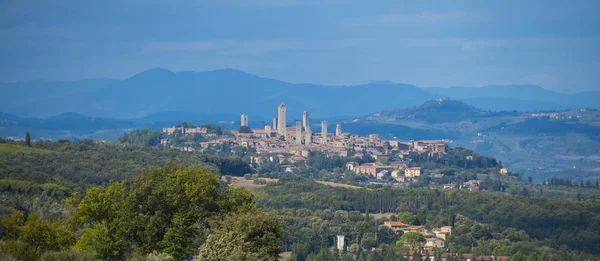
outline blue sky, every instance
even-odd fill
[[[122,0],[85,1],[79,0],[2,0],[0,7],[0,82],[38,79],[53,80],[72,80],[99,77],[123,79],[150,68],[161,67],[177,71],[201,71],[225,68],[234,68],[262,76],[293,82],[308,82],[326,84],[358,84],[376,80],[387,80],[412,84],[420,87],[477,86],[496,84],[537,84],[545,88],[563,92],[600,91],[600,1],[432,1],[268,0],[198,0],[194,1]]]

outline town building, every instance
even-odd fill
[[[378,165],[374,163],[365,163],[365,164],[358,166],[354,167],[354,169],[355,173],[359,174],[363,174],[371,176],[376,177],[377,173],[381,172],[385,170],[390,171],[391,171],[395,168],[392,166]]]
[[[336,124],[336,131],[335,136],[339,136],[342,135],[342,128],[341,124],[337,123],[339,124]]]
[[[406,168],[405,171],[405,177],[419,177],[421,173],[421,168],[419,167],[413,167],[409,168]]]
[[[426,239],[425,248],[444,248],[445,243],[444,240],[438,239],[440,238],[428,238]]]

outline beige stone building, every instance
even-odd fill
[[[405,171],[405,177],[419,177],[421,174],[421,168],[419,167],[412,167],[410,168],[406,168]]]

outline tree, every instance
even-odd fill
[[[47,251],[54,251],[66,249],[74,243],[75,239],[73,232],[59,221],[52,223],[47,220],[41,220],[37,214],[30,214],[25,220],[25,214],[21,211],[15,211],[10,216],[0,220],[0,223],[5,230],[5,234],[3,239],[11,241],[14,248],[6,250],[0,249],[0,252],[4,251],[11,252],[14,258],[21,259],[29,259],[29,257],[38,257]]]
[[[241,126],[239,129],[239,133],[253,133],[251,129],[247,126]]]
[[[425,242],[425,238],[424,237],[421,233],[417,232],[407,232],[402,235],[402,236],[400,240],[401,243],[410,247],[410,248],[414,248],[420,244],[420,243]]]
[[[25,141],[25,143],[27,147],[31,147],[31,136],[29,132],[26,132]]]
[[[287,232],[284,229],[283,224],[278,218],[268,215],[257,210],[252,210],[247,212],[230,214],[226,218],[215,225],[214,229],[200,249],[199,260],[277,260],[280,254],[283,250],[282,241]]]
[[[195,253],[202,238],[201,228],[208,228],[213,217],[223,215],[230,212],[253,208],[251,193],[245,189],[223,188],[219,182],[218,175],[200,167],[192,167],[168,164],[163,167],[149,169],[131,181],[113,182],[106,189],[99,187],[89,189],[71,218],[74,225],[85,230],[76,246],[79,250],[96,252],[99,259],[120,259],[133,250],[146,254],[156,251],[169,254],[176,260],[182,260]]]
[[[413,225],[415,220],[415,219],[414,215],[408,212],[403,212],[398,215],[398,221],[402,222],[409,225]]]

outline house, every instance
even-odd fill
[[[444,189],[454,189],[456,186],[457,185],[453,183],[449,183],[447,184],[443,184]]]
[[[393,167],[391,166],[378,165],[374,163],[365,163],[365,164],[358,166],[354,168],[355,173],[360,174],[366,174],[370,176],[376,176],[376,174],[384,170],[388,170],[389,171],[393,170]]]
[[[499,172],[501,175],[508,175],[508,169],[506,168],[501,168]]]
[[[435,237],[443,240],[447,240],[450,234],[451,235],[453,231],[453,228],[450,226],[444,226],[440,228],[433,228],[432,231],[435,235]]]
[[[352,171],[354,171],[354,169],[357,164],[356,162],[350,162],[346,163],[346,169]]]
[[[442,240],[438,238],[427,238],[426,240],[425,247],[428,248],[444,248],[445,244],[444,240]]]
[[[392,229],[393,231],[397,232],[401,231],[409,226],[409,225],[406,224],[402,222],[396,221],[384,221],[384,223],[383,225],[388,227]]]
[[[453,227],[451,226],[444,226],[440,228],[441,232],[446,232],[444,233],[452,234],[453,230]]]
[[[408,177],[416,177],[420,176],[421,172],[421,168],[419,167],[413,167],[409,168],[406,168],[405,171],[405,176]]]
[[[380,180],[381,180],[386,177],[389,176],[389,172],[388,170],[385,170],[381,171],[376,174],[376,178]]]

